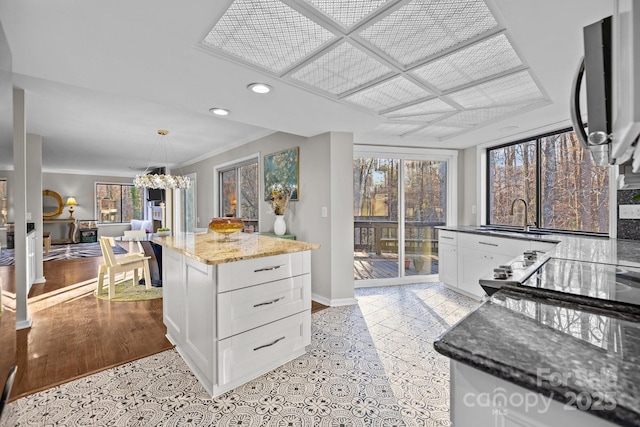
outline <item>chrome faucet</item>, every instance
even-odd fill
[[[522,198],[516,198],[512,203],[510,213],[510,215],[514,215],[514,207],[516,203],[516,202],[521,201],[524,205],[524,209],[523,228],[525,232],[529,232],[528,215],[528,205],[526,201]]]

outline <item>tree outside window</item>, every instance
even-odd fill
[[[133,219],[144,219],[144,189],[135,187],[133,184],[122,184],[96,183],[96,208],[99,223],[124,223],[129,222]]]
[[[528,140],[494,148],[488,149],[488,222],[493,225],[519,226],[523,224],[524,207],[522,203],[515,204],[514,216],[510,214],[512,202],[517,198],[523,198],[529,205],[528,222],[544,229],[592,233],[607,233],[609,226],[609,168],[597,166],[588,152],[583,149],[572,130],[565,130]]]

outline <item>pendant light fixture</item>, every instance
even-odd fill
[[[147,173],[152,169],[150,165],[145,169],[144,174],[137,174],[133,182],[136,187],[155,189],[189,189],[191,182],[190,178],[180,175],[175,175],[167,174],[168,169],[167,152],[168,137],[169,131],[160,128],[157,132],[159,138],[150,155],[150,158],[156,150],[164,151],[165,163],[165,167],[164,174]]]

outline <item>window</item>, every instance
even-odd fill
[[[220,216],[234,217],[242,218],[246,226],[253,225],[256,232],[258,227],[259,194],[258,167],[258,161],[256,157],[249,160],[219,169],[218,168],[220,190],[219,203],[219,212]]]
[[[7,206],[7,183],[6,179],[0,179],[0,226],[6,223],[8,213]]]
[[[129,222],[133,219],[144,220],[144,214],[143,210],[144,190],[136,187],[132,184],[124,184],[96,183],[96,211],[100,223],[118,223]]]
[[[515,203],[513,215],[511,215],[512,202],[519,197],[528,203],[528,223],[544,229],[590,233],[607,233],[609,226],[609,168],[595,165],[590,154],[583,149],[572,130],[568,129],[562,131],[494,148],[488,149],[487,156],[488,167],[487,194],[488,223],[492,225],[523,226],[524,204],[519,202]]]

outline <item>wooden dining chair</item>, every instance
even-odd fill
[[[114,255],[113,247],[116,243],[112,237],[101,236],[100,243],[104,260],[105,263],[99,267],[97,289],[97,295],[100,295],[104,287],[104,277],[106,273],[109,278],[109,287],[108,291],[109,299],[115,298],[115,278],[117,274],[124,273],[123,277],[120,281],[125,280],[129,271],[133,271],[133,286],[138,285],[139,275],[139,270],[142,269],[145,281],[145,289],[151,289],[151,281],[149,265],[149,257],[141,253],[128,254],[119,256]]]

